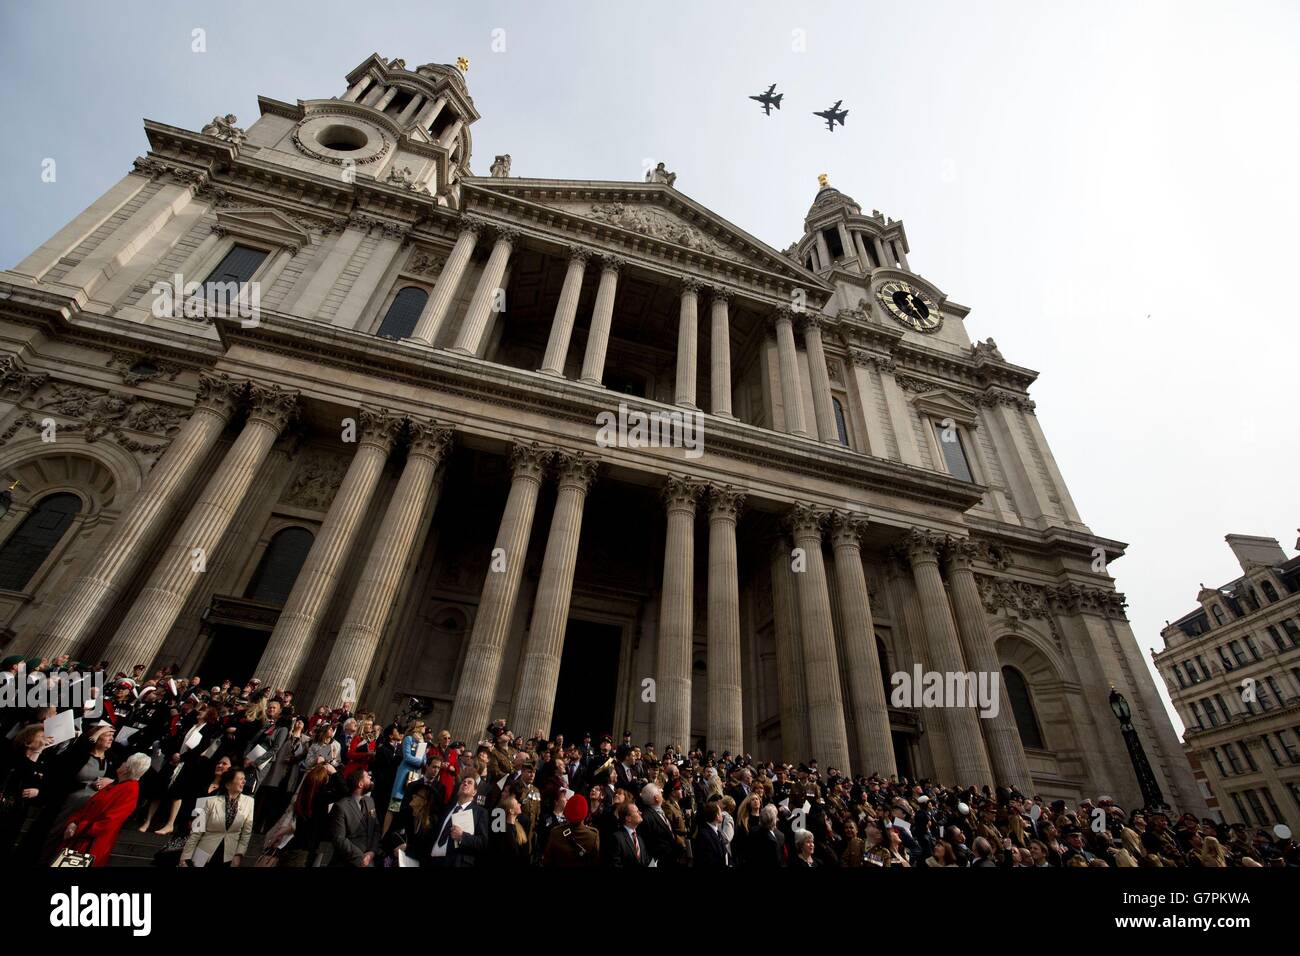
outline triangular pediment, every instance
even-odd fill
[[[976,408],[949,390],[942,388],[936,389],[915,395],[910,401],[925,415],[942,418],[950,418],[959,423],[974,427],[978,422],[978,414]]]
[[[309,244],[310,237],[308,232],[281,212],[265,207],[220,208],[216,214],[218,225],[227,232],[252,238],[259,238],[277,245],[297,248]]]
[[[778,275],[805,287],[829,289],[826,283],[795,261],[673,188],[664,184],[506,178],[479,178],[469,181],[474,188],[508,197],[615,232],[643,237],[662,245],[676,257],[686,252],[725,260],[747,268]]]

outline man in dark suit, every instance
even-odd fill
[[[332,865],[362,867],[371,867],[378,844],[378,826],[374,805],[368,793],[371,787],[369,772],[362,768],[356,768],[348,774],[346,781],[350,795],[335,802],[328,819],[328,835],[334,850]]]
[[[476,802],[478,780],[471,771],[462,776],[453,802],[449,804],[438,825],[438,835],[434,840],[430,861],[433,866],[474,866],[488,847],[489,821],[486,811]],[[472,814],[472,832],[453,821],[456,815],[467,812]]]
[[[639,830],[639,836],[652,859],[661,867],[678,865],[684,848],[678,845],[674,836],[673,828],[663,809],[663,796],[661,788],[654,784],[647,784],[642,790],[640,796],[645,809],[644,821]]]
[[[615,813],[619,826],[613,832],[607,863],[614,867],[648,867],[652,858],[636,831],[642,820],[642,816],[635,802],[629,800],[618,807]]]
[[[729,852],[720,830],[722,808],[717,800],[705,803],[700,812],[698,830],[694,842],[694,866],[706,868],[726,867],[731,865]]]

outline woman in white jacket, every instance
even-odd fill
[[[221,789],[216,793],[199,801],[190,834],[181,853],[180,866],[240,866],[252,836],[255,800],[244,794],[245,774],[241,768],[232,768],[223,776]]]

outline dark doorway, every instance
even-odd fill
[[[891,732],[891,740],[894,753],[898,776],[900,779],[904,778],[913,779],[913,773],[909,743],[909,737],[903,733]]]
[[[197,673],[204,687],[210,687],[228,679],[241,686],[254,676],[254,671],[268,642],[269,632],[229,625],[213,625],[211,629],[211,643]]]
[[[563,734],[567,741],[580,742],[584,733],[591,732],[597,741],[602,733],[610,733],[617,741],[623,729],[613,727],[622,634],[619,626],[570,619],[567,626],[550,735]],[[518,734],[530,734],[537,728],[514,728]]]

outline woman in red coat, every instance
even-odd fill
[[[67,849],[93,855],[93,866],[97,867],[106,865],[120,830],[137,806],[139,795],[138,781],[150,767],[151,761],[147,754],[137,753],[128,758],[118,769],[116,783],[98,792],[69,818],[59,850]]]

